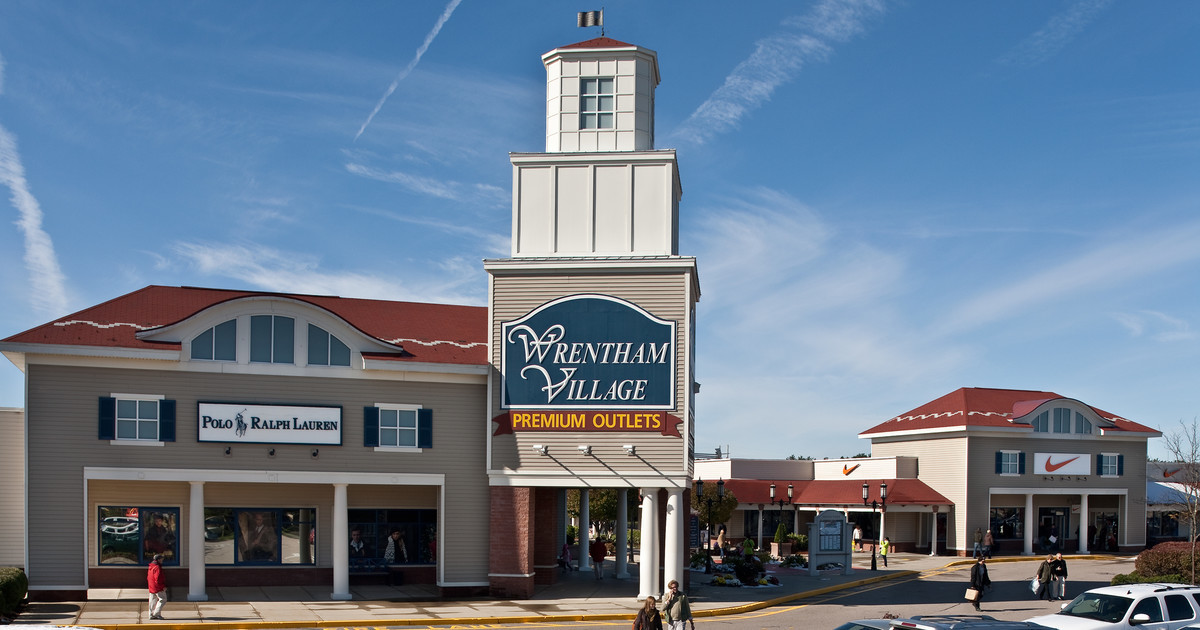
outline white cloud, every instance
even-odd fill
[[[1097,245],[1078,257],[1047,268],[1019,282],[983,293],[950,310],[937,326],[946,333],[957,333],[1020,314],[1036,306],[1128,283],[1165,269],[1200,260],[1200,249],[1195,244],[1200,241],[1200,222],[1176,226],[1170,229],[1138,236],[1121,235],[1111,242]]]
[[[999,60],[1002,64],[1031,66],[1041,63],[1056,54],[1068,45],[1103,10],[1111,4],[1113,0],[1082,0],[1073,4],[1065,11],[1054,16],[1040,29],[1022,41]]]
[[[395,90],[400,82],[411,73],[438,34],[445,23],[451,16],[462,0],[451,0],[421,45],[408,65],[398,74],[355,135],[354,139],[357,140],[363,133],[381,109],[388,98]]]
[[[1149,331],[1149,337],[1155,341],[1167,343],[1195,339],[1196,335],[1190,328],[1189,322],[1158,311],[1148,310],[1143,310],[1135,313],[1115,313],[1111,316],[1121,325],[1127,329],[1132,337],[1141,337]]]
[[[807,63],[825,61],[832,52],[831,43],[843,43],[863,31],[867,20],[885,11],[883,0],[823,0],[809,14],[784,21],[784,25],[800,31],[774,34],[756,41],[754,52],[727,76],[724,83],[684,121],[680,128],[671,133],[671,138],[703,145],[715,135],[735,128],[743,117],[769,100],[776,88],[793,78]]]
[[[391,273],[329,272],[320,269],[318,257],[295,252],[285,252],[257,244],[231,244],[196,242],[179,242],[172,247],[173,252],[204,274],[239,280],[261,290],[377,299],[449,303],[476,303],[474,286],[482,272],[452,261],[442,264],[442,274],[414,278],[404,282],[398,280],[394,269]],[[461,286],[472,290],[459,292]]]
[[[43,228],[43,214],[39,204],[29,188],[15,138],[9,131],[0,125],[0,182],[10,189],[12,205],[18,210],[20,217],[16,222],[24,235],[25,247],[24,261],[31,280],[31,305],[38,314],[56,317],[70,312],[64,276],[61,270],[51,237]]]
[[[348,163],[345,167],[350,173],[379,181],[397,184],[415,193],[455,201],[485,205],[489,207],[505,207],[510,201],[510,195],[506,190],[488,184],[468,184],[419,176],[399,171],[385,171],[356,163]]]

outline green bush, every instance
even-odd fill
[[[781,567],[803,567],[806,563],[805,556],[798,554],[785,557],[781,563]]]
[[[800,551],[808,551],[808,537],[804,534],[798,534],[792,533],[787,536],[796,546],[795,548]]]
[[[0,567],[0,614],[11,615],[16,613],[26,595],[28,586],[28,578],[22,569],[13,567]]]
[[[757,557],[750,555],[739,558],[733,566],[735,576],[742,584],[749,585],[754,585],[763,569],[762,562]]]
[[[774,538],[774,542],[779,544],[783,543],[787,541],[788,533],[787,528],[783,522],[780,522],[777,527]]]
[[[568,525],[566,535],[566,543],[569,545],[574,545],[577,538],[578,528],[573,525]]]
[[[1169,583],[1188,584],[1189,580],[1181,575],[1175,574],[1143,576],[1136,573],[1118,574],[1111,579],[1110,584],[1116,586],[1128,584],[1143,583]]]

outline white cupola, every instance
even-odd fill
[[[678,204],[682,193],[674,150],[654,150],[654,91],[660,80],[655,51],[603,37],[553,49],[541,56],[547,72],[547,128],[545,153],[510,153],[513,170],[513,208],[512,257],[517,258],[566,258],[678,256]]]
[[[654,91],[659,82],[657,54],[652,50],[604,37],[556,48],[541,56],[547,73],[546,152],[648,151],[654,149]]]

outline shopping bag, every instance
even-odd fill
[[[1031,590],[1036,594],[1040,587],[1040,580],[1036,577],[1032,579],[1030,584]]]
[[[967,601],[974,602],[979,599],[980,593],[977,589],[972,588],[968,588],[965,593],[965,598]]]

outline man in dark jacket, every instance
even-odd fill
[[[981,556],[977,559],[977,563],[972,567],[970,575],[970,587],[978,592],[972,603],[976,611],[981,610],[980,603],[984,590],[991,584],[986,565],[986,557]]]
[[[1053,584],[1051,589],[1052,599],[1066,599],[1065,594],[1066,582],[1068,573],[1066,563],[1061,553],[1057,553],[1051,567],[1053,578]]]
[[[1053,599],[1052,581],[1054,576],[1053,569],[1054,555],[1048,555],[1039,566],[1036,572],[1035,576],[1039,581],[1039,586],[1035,596],[1039,599],[1045,599],[1049,601]]]

